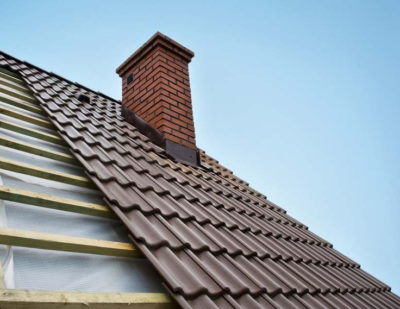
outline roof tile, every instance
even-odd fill
[[[358,264],[332,248],[331,244],[309,231],[307,227],[290,216],[281,208],[268,200],[261,194],[205,153],[200,154],[205,167],[195,168],[172,161],[166,157],[163,149],[153,144],[134,127],[122,119],[119,103],[81,86],[0,53],[0,64],[9,66],[21,74],[34,93],[77,158],[84,166],[88,175],[104,194],[107,202],[129,229],[131,238],[164,278],[167,288],[182,307],[207,308],[326,308],[330,307],[349,308],[400,308],[400,299],[384,284],[359,268]],[[90,103],[81,102],[76,98],[83,93],[92,98]]]

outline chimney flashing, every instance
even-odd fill
[[[179,162],[192,166],[197,167],[201,166],[200,154],[199,151],[177,143],[169,140],[165,138],[161,131],[158,130],[152,126],[143,119],[134,113],[124,106],[122,106],[121,110],[121,114],[125,119],[129,123],[133,125],[139,132],[147,137],[151,141],[158,146],[164,149],[167,156]]]
[[[170,140],[166,139],[165,142],[165,150],[167,154],[168,155],[177,161],[191,166],[198,167],[201,165],[200,156],[199,151],[180,144]]]

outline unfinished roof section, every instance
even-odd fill
[[[244,185],[224,176],[212,169],[196,168],[172,161],[166,157],[163,150],[152,143],[121,117],[119,104],[96,94],[90,104],[75,100],[74,94],[81,89],[77,85],[32,66],[3,54],[0,58],[0,64],[9,66],[23,76],[60,133],[83,166],[91,179],[103,192],[109,205],[127,226],[133,241],[164,278],[168,289],[177,302],[184,308],[236,308],[240,307],[255,308],[393,308],[400,307],[400,299],[390,292],[389,287],[361,269],[357,263],[339,253],[328,242],[309,231],[306,226],[287,215],[285,211]]]
[[[71,299],[71,307],[74,300],[89,303],[94,306],[101,306],[108,301],[111,306],[134,304],[138,308],[171,304],[162,285],[162,279],[134,245],[129,240],[127,230],[102,199],[102,194],[85,174],[81,165],[70,152],[68,146],[56,131],[47,114],[41,107],[29,88],[19,75],[0,67],[0,247],[1,267],[0,286],[8,290],[0,290],[0,306],[6,308],[6,303],[11,306],[41,307],[62,305],[67,297]],[[128,271],[136,274],[121,280],[119,275]],[[114,298],[105,292],[125,292]],[[46,304],[46,297],[50,297],[52,303]],[[77,290],[82,293],[70,293],[66,291]],[[31,290],[43,290],[35,293]]]

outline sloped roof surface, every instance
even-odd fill
[[[121,117],[119,102],[4,54],[0,54],[0,65],[5,65],[21,74],[93,181],[105,195],[108,203],[130,230],[132,239],[163,277],[167,288],[178,303],[184,308],[242,308],[400,308],[400,298],[390,292],[390,288],[361,269],[358,264],[336,251],[329,243],[310,232],[306,226],[287,215],[285,211],[269,201],[228,172],[216,162],[203,156],[203,160],[212,166],[208,168],[195,168],[171,161],[165,155],[163,150],[152,143]],[[81,93],[91,97],[91,103],[83,103],[76,99]]]

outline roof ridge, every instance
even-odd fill
[[[71,84],[73,84],[88,91],[99,95],[108,100],[110,100],[116,103],[121,104],[121,101],[113,98],[99,91],[94,90],[79,83],[74,81],[72,81],[56,73],[49,71],[48,71],[29,62],[24,60],[19,59],[1,50],[0,49],[0,54],[1,54],[14,60],[27,65],[45,73],[55,77]]]

